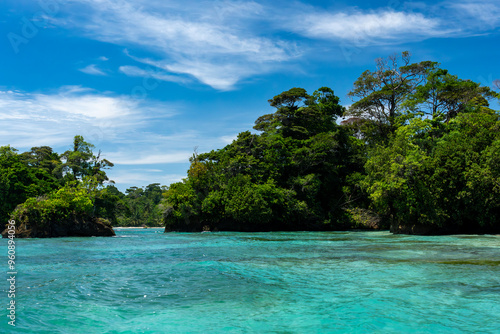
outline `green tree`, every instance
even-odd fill
[[[414,92],[408,97],[404,104],[412,114],[420,115],[425,117],[430,115],[433,119],[442,120],[448,122],[459,113],[473,110],[477,107],[489,107],[488,100],[493,98],[496,94],[488,87],[483,87],[473,81],[460,79],[456,76],[449,74],[447,70],[437,68],[429,70],[425,84],[420,85],[416,87]]]
[[[427,226],[427,233],[458,232],[475,233],[479,232],[498,231],[500,227],[497,223],[500,217],[500,193],[498,173],[495,157],[498,150],[498,141],[500,137],[500,116],[496,113],[478,108],[476,112],[460,113],[443,127],[441,123],[428,119],[415,118],[408,124],[398,129],[394,138],[387,147],[379,147],[366,164],[367,174],[366,185],[374,205],[392,224],[394,231],[399,226]]]
[[[93,154],[92,150],[95,146],[83,140],[85,139],[81,136],[78,135],[74,137],[73,146],[72,150],[68,150],[64,152],[61,157],[65,162],[60,166],[64,174],[69,177],[73,180],[81,179],[83,176],[88,175],[92,165],[91,161]]]
[[[330,88],[322,87],[314,92],[312,96],[308,95],[305,89],[301,88],[293,88],[278,95],[269,100],[271,106],[278,109],[275,113],[262,116],[257,119],[255,123],[254,129],[262,131],[266,134],[278,133],[284,137],[291,137],[295,139],[305,139],[319,133],[332,130],[336,119],[343,114],[344,108],[339,105],[339,99]]]
[[[116,188],[107,186],[109,189],[113,191],[113,199],[116,196],[120,197],[118,201],[113,202],[117,211],[117,224],[121,226],[140,226],[144,225],[149,226],[158,226],[162,225],[162,221],[164,208],[160,205],[165,189],[158,183],[153,183],[144,188],[136,187],[131,187],[127,189],[125,195],[120,193]]]
[[[96,157],[91,149],[96,148],[90,143],[86,142],[82,136],[77,135],[74,138],[72,150],[65,151],[61,156],[64,162],[55,170],[62,173],[68,181],[81,179],[85,176],[96,176],[97,179],[101,184],[105,181],[109,180],[104,170],[105,169],[109,169],[115,165],[106,159],[101,159],[101,152],[100,150]]]
[[[345,115],[348,117],[353,117],[365,119],[377,126],[378,136],[387,137],[390,133],[394,132],[398,124],[398,118],[401,114],[401,105],[406,99],[409,94],[413,93],[416,87],[424,81],[429,70],[435,68],[437,63],[429,61],[410,64],[410,53],[406,51],[401,54],[401,61],[403,65],[399,67],[399,59],[395,56],[391,56],[386,59],[380,58],[376,60],[376,70],[372,72],[368,70],[364,72],[354,83],[354,88],[347,94],[355,101],[348,110]]]
[[[198,200],[196,193],[188,183],[184,182],[178,182],[170,185],[165,195],[166,199],[165,208],[165,223],[166,229],[171,230],[196,231],[201,231],[202,227],[199,216],[200,212],[201,204]]]
[[[109,185],[102,189],[96,194],[94,202],[95,210],[95,216],[103,218],[108,220],[113,225],[118,225],[118,216],[124,209],[122,201],[124,194],[119,191],[114,185]]]
[[[32,147],[30,151],[21,153],[19,158],[29,167],[39,168],[44,170],[51,174],[55,175],[59,179],[63,178],[59,167],[61,165],[61,161],[59,156],[51,147],[47,146],[41,146],[39,147]]]
[[[165,195],[166,220],[167,230],[200,230],[204,228],[247,231],[264,230],[328,229],[338,228],[347,204],[355,201],[354,193],[348,193],[345,188],[349,174],[361,172],[364,161],[361,142],[350,135],[350,129],[337,125],[336,120],[345,111],[330,88],[322,87],[310,95],[303,88],[293,88],[280,94],[269,100],[271,106],[276,108],[276,112],[258,118],[254,128],[262,134],[253,134],[248,131],[240,133],[232,143],[221,149],[193,156],[187,179],[182,182],[171,185]]]
[[[98,193],[98,183],[95,177],[90,177],[86,176],[82,181],[75,181],[69,182],[59,189],[43,196],[33,197],[29,198],[15,209],[12,214],[12,218],[16,221],[16,237],[41,237],[78,236],[101,235],[112,236],[114,234],[108,221],[104,219],[96,217],[95,213],[96,205],[95,200]]]
[[[114,164],[108,160],[103,158],[101,158],[101,151],[100,149],[97,155],[92,155],[90,168],[89,175],[94,176],[96,177],[98,181],[102,184],[106,181],[110,181],[112,183],[115,181],[111,181],[109,179],[104,170],[107,169],[114,167]]]
[[[50,192],[59,187],[59,183],[54,176],[42,168],[30,167],[25,164],[15,149],[8,146],[4,146],[0,148],[0,220],[6,222],[10,214],[18,204],[20,204],[30,197],[40,196]]]

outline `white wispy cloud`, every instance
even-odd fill
[[[105,72],[98,68],[96,64],[91,64],[79,70],[80,71],[87,74],[92,75],[96,75],[103,76],[107,75]]]
[[[55,151],[61,153],[70,148],[75,135],[81,135],[88,141],[96,146],[96,150],[102,150],[102,157],[114,163],[115,167],[108,171],[109,178],[118,182],[132,181],[127,185],[139,185],[156,179],[166,185],[168,180],[178,181],[181,177],[168,178],[164,175],[172,175],[180,171],[186,171],[189,165],[189,159],[193,154],[195,147],[200,147],[201,153],[222,147],[226,142],[224,135],[232,134],[236,131],[219,119],[208,126],[204,121],[193,120],[187,123],[182,114],[184,106],[176,103],[147,100],[139,100],[117,94],[100,92],[80,86],[67,86],[51,92],[37,93],[9,90],[0,90],[0,120],[2,124],[0,131],[0,146],[9,144],[22,152],[33,146],[47,145],[53,147]],[[155,175],[163,170],[168,170],[164,174]]]
[[[231,135],[223,136],[219,137],[220,141],[227,145],[227,144],[231,144],[233,141],[237,139],[237,134],[233,134],[235,135]]]
[[[411,40],[417,38],[425,38],[442,36],[451,32],[447,29],[443,30],[438,19],[428,18],[420,13],[408,13],[391,10],[384,10],[367,12],[355,11],[329,13],[327,12],[314,12],[304,15],[300,26],[288,24],[288,27],[298,33],[311,38],[364,42],[366,44],[379,44],[386,41],[391,41]]]
[[[120,66],[119,71],[129,76],[151,78],[163,81],[172,82],[185,83],[189,81],[189,79],[181,76],[164,73],[160,70],[156,70],[150,69],[146,70],[135,66],[130,66]]]
[[[190,156],[192,156],[193,152],[188,150],[181,152],[162,152],[152,153],[147,151],[142,153],[138,152],[132,156],[129,151],[122,151],[107,153],[110,160],[117,164],[126,165],[150,165],[159,164],[180,163],[184,163],[188,162]]]
[[[138,186],[142,185],[144,186],[151,183],[159,183],[162,185],[168,185],[174,182],[178,182],[187,177],[186,175],[178,174],[171,174],[161,170],[159,172],[155,171],[151,171],[147,169],[143,170],[131,170],[133,171],[126,170],[117,172],[113,171],[109,171],[108,176],[118,185],[122,185],[122,190],[130,186]],[[127,187],[123,187],[124,184]]]
[[[86,4],[91,10],[83,17],[68,10],[67,17],[53,20],[61,25],[78,29],[91,38],[127,47],[147,50],[152,54],[148,61],[142,62],[159,67],[166,71],[193,77],[206,84],[220,90],[231,90],[237,82],[249,76],[268,72],[274,70],[272,65],[294,58],[294,44],[260,36],[252,29],[245,29],[246,25],[250,25],[261,19],[262,6],[253,2],[223,2],[205,3],[193,2],[189,5],[185,3],[181,6],[170,3],[116,0],[81,0],[76,2]],[[130,73],[132,68],[124,68]]]
[[[141,66],[124,65],[119,70],[126,75],[147,77],[184,84],[198,81],[219,90],[230,90],[246,79],[263,74],[298,67],[302,58],[316,54],[319,47],[323,49],[349,43],[358,47],[394,45],[434,38],[461,37],[490,33],[500,25],[500,6],[497,0],[425,2],[390,2],[381,7],[374,7],[368,10],[350,6],[327,9],[298,1],[290,2],[286,5],[269,1],[233,1],[225,0],[202,2],[194,0],[174,1],[148,0],[58,0],[64,3],[58,16],[50,19],[52,23],[78,32],[92,39],[115,44],[130,50],[128,55]],[[327,40],[338,44],[333,46],[314,44],[309,40]],[[90,65],[83,70],[98,76],[99,68]],[[150,65],[154,70],[144,69],[144,65]]]
[[[176,113],[169,104],[153,101],[146,101],[134,100],[126,96],[99,93],[89,89],[76,86],[68,86],[51,93],[30,93],[18,91],[0,91],[0,118],[4,125],[4,130],[0,130],[0,142],[8,143],[16,147],[29,147],[39,143],[57,146],[69,143],[76,134],[86,135],[100,142],[124,140],[132,129],[137,130],[147,125],[153,119],[170,117]],[[8,133],[15,133],[15,136],[9,136]]]
[[[213,61],[209,59],[199,59],[185,60],[181,63],[177,63],[173,64],[166,61],[154,61],[147,59],[142,59],[142,62],[170,72],[179,73],[185,73],[197,78],[200,82],[219,90],[230,90],[241,80],[261,72],[272,71],[268,64],[253,64],[249,63],[245,65],[240,63],[231,62],[221,63]],[[174,81],[168,79],[172,76],[167,76],[167,81]],[[185,78],[184,82],[189,81]],[[275,69],[279,67],[275,65]]]
[[[500,26],[500,2],[496,1],[479,1],[455,2],[449,5],[450,7],[455,9],[460,17],[462,18],[461,22],[466,22],[470,25],[480,26],[484,25],[488,26],[485,28],[495,28]]]

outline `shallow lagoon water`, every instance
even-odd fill
[[[164,234],[161,229],[118,229],[114,238],[70,238],[17,240],[16,249],[17,262],[16,327],[13,332],[5,316],[0,324],[0,332],[31,333],[500,333],[500,236],[409,236],[378,232],[171,233]],[[4,284],[2,301],[7,305],[7,284]],[[0,245],[8,253],[5,238]]]

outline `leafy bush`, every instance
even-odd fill
[[[59,190],[44,196],[32,197],[28,199],[14,210],[12,217],[18,223],[24,223],[35,224],[41,227],[55,221],[61,221],[67,219],[71,216],[92,215],[94,207],[92,193],[79,182],[75,182],[64,186]]]

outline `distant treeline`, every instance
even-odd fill
[[[9,146],[0,147],[0,220],[6,223],[9,218],[20,220],[29,220],[30,225],[44,225],[73,216],[97,217],[106,219],[114,226],[163,226],[162,206],[160,202],[166,189],[157,183],[151,184],[144,188],[130,187],[124,195],[113,184],[109,184],[105,170],[114,166],[111,162],[100,157],[100,150],[96,155],[93,151],[94,147],[80,136],[75,136],[71,149],[61,154],[55,153],[50,146],[33,147],[29,152],[18,153],[16,149]]]
[[[397,233],[479,233],[500,232],[500,113],[490,108],[490,102],[500,98],[495,90],[451,74],[434,61],[411,63],[409,53],[403,52],[401,56],[378,59],[375,71],[365,71],[355,82],[349,94],[353,101],[349,108],[343,107],[332,89],[323,86],[311,94],[300,88],[293,88],[268,100],[276,112],[258,117],[254,127],[255,132],[245,131],[224,148],[206,153],[194,153],[185,179],[168,187],[155,183],[143,188],[131,187],[124,194],[112,185],[105,185],[108,179],[104,170],[114,165],[91,150],[93,146],[76,135],[72,149],[58,155],[47,145],[19,154],[9,146],[0,147],[0,220],[22,216],[47,221],[57,218],[58,211],[80,211],[108,220],[115,226],[166,226],[167,231],[235,230],[240,231],[305,230],[339,230],[357,228],[388,228]]]

